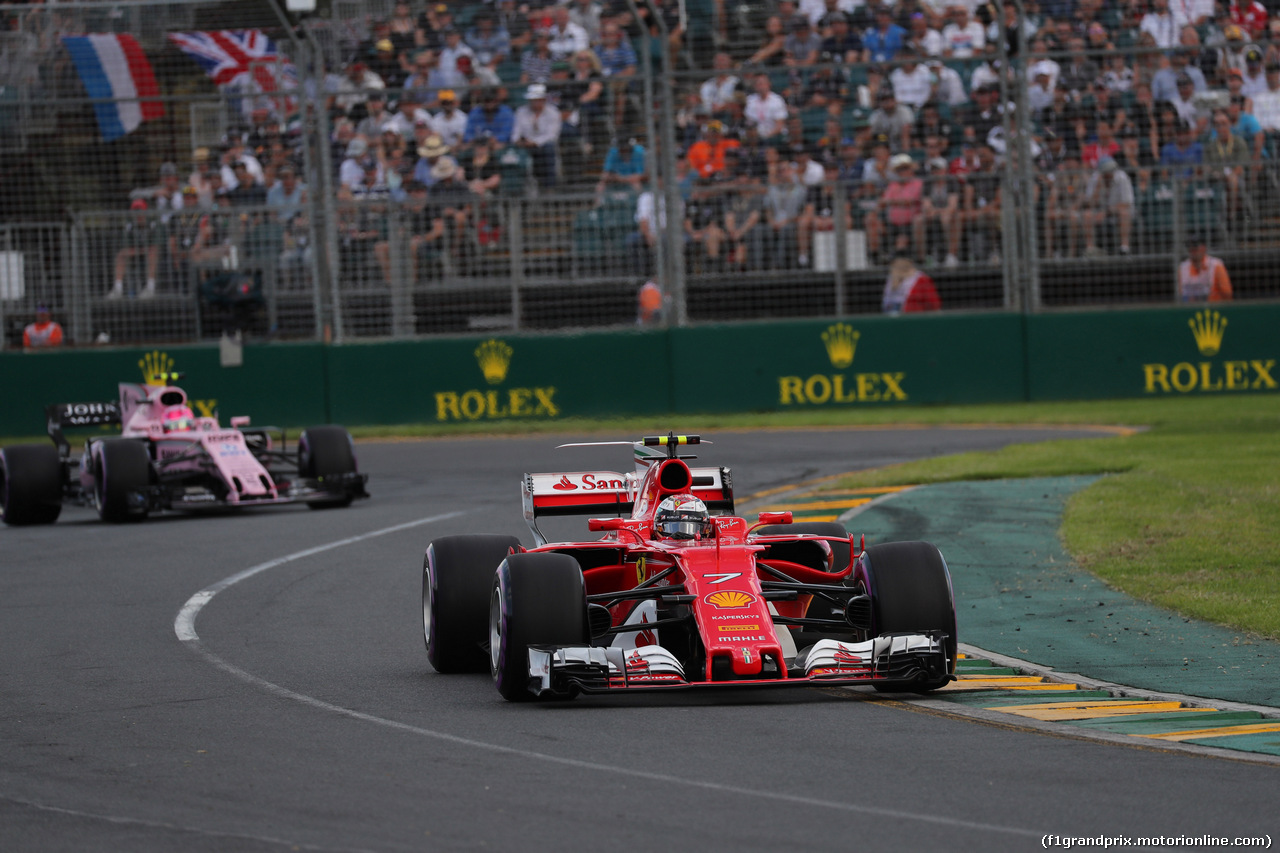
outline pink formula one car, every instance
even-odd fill
[[[49,435],[54,445],[17,445],[0,449],[0,512],[6,525],[54,523],[65,500],[93,506],[105,522],[139,521],[154,511],[241,507],[306,502],[311,508],[346,507],[357,497],[366,497],[367,475],[359,473],[350,433],[340,426],[316,426],[302,432],[293,452],[289,452],[284,431],[275,427],[248,428],[249,417],[232,417],[230,427],[221,426],[216,417],[195,417],[184,391],[170,383],[178,374],[159,376],[160,384],[119,384],[119,402],[57,404],[47,407]],[[121,424],[120,437],[90,437],[80,457],[73,456],[63,428]]]
[[[425,552],[422,595],[424,635],[430,664],[441,673],[488,669],[501,695],[510,700],[647,690],[865,683],[882,690],[930,691],[953,680],[958,646],[950,576],[940,550],[926,542],[894,542],[863,549],[839,523],[792,523],[791,512],[763,512],[756,523],[735,516],[730,470],[723,468],[690,468],[679,448],[701,442],[698,436],[667,435],[611,444],[634,445],[636,469],[628,474],[599,471],[525,475],[523,507],[537,546],[526,550],[512,535],[463,535],[436,539]],[[600,539],[550,543],[537,527],[539,517],[595,514],[586,524]]]

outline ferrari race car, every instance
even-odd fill
[[[210,509],[306,502],[311,508],[346,507],[357,497],[366,497],[367,475],[358,473],[353,443],[345,428],[321,425],[302,431],[293,454],[289,452],[284,431],[275,427],[248,428],[249,417],[233,417],[229,428],[221,426],[216,417],[195,417],[184,391],[170,383],[181,376],[172,373],[149,377],[154,384],[119,384],[119,401],[59,404],[46,407],[48,431],[53,444],[16,445],[0,449],[0,514],[7,525],[45,524],[55,522],[65,501],[93,506],[105,522],[141,520],[153,511]],[[90,437],[79,457],[73,455],[63,428],[121,425],[120,437]]]
[[[731,473],[727,468],[690,468],[679,449],[702,443],[699,437],[669,435],[613,444],[634,446],[635,471],[625,474],[602,471],[524,475],[523,509],[537,546],[526,550],[515,536],[454,535],[431,541],[425,552],[422,595],[424,635],[429,662],[441,674],[488,669],[501,696],[512,701],[593,693],[719,687],[871,684],[876,689],[919,692],[941,688],[953,679],[958,646],[950,575],[939,549],[927,542],[896,542],[864,548],[838,523],[793,523],[791,512],[761,512],[755,524],[734,515]],[[550,543],[539,529],[539,518],[588,514],[587,529],[603,535],[592,541]]]

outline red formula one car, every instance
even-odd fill
[[[64,501],[92,506],[105,522],[139,521],[152,512],[171,510],[193,511],[304,502],[313,508],[346,507],[356,498],[366,497],[367,475],[358,472],[352,437],[340,426],[326,425],[303,430],[292,453],[283,431],[275,427],[249,428],[249,417],[232,417],[230,427],[220,425],[217,417],[195,417],[184,390],[172,384],[181,375],[168,373],[149,377],[144,384],[120,383],[118,401],[60,404],[46,407],[51,444],[16,445],[0,449],[0,516],[7,525],[47,524],[57,520]],[[63,428],[120,425],[120,437],[91,436],[80,455],[73,454]]]
[[[929,691],[953,680],[958,645],[950,575],[939,549],[927,542],[897,542],[862,549],[839,523],[793,523],[790,512],[761,512],[756,524],[734,515],[731,475],[727,468],[690,468],[679,449],[701,443],[698,436],[667,435],[611,444],[634,445],[636,466],[634,473],[588,472],[525,475],[522,489],[524,512],[538,546],[526,550],[515,537],[495,535],[450,536],[433,541],[425,552],[422,596],[424,633],[430,663],[441,673],[488,669],[501,695],[510,700],[641,690],[866,683],[883,690]],[[539,517],[592,514],[588,529],[603,535],[594,541],[549,543],[538,528]]]

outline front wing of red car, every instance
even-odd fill
[[[675,656],[661,646],[649,645],[635,648],[572,646],[529,646],[529,689],[538,696],[571,696],[580,693],[601,693],[719,687],[774,687],[841,684],[896,684],[908,689],[917,682],[951,678],[943,636],[931,634],[892,634],[857,643],[823,639],[799,654],[788,666],[786,677],[758,679],[708,681],[703,673],[687,672]]]

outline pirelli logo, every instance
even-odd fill
[[[721,632],[759,631],[761,627],[757,624],[735,624],[731,625],[722,625],[717,628]]]

